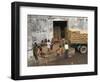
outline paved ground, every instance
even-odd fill
[[[47,55],[46,56],[48,57],[45,58],[39,57],[39,61],[36,61],[33,56],[32,58],[28,60],[28,66],[42,66],[55,65],[70,65],[83,64],[87,64],[88,62],[87,61],[88,57],[87,59],[87,54],[80,54],[80,53],[76,51],[72,56],[73,57],[67,57],[65,56],[67,55],[63,54],[60,56],[56,56],[55,50],[57,49],[58,45],[55,45],[53,50],[49,52],[47,50]],[[46,49],[46,47],[44,47],[44,52]]]

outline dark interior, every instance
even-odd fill
[[[61,32],[61,38],[65,38],[65,27],[67,27],[67,21],[53,21],[53,27],[55,28],[56,27],[60,28]]]

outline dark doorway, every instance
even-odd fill
[[[65,29],[67,26],[67,21],[53,21],[54,34],[54,38],[59,38],[57,39],[65,38]]]

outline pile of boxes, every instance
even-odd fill
[[[80,36],[80,42],[83,43],[87,43],[88,39],[88,34],[86,33],[81,33]]]
[[[68,31],[68,39],[70,43],[77,43],[75,44],[80,43],[87,43],[87,33],[80,33],[80,31],[70,31],[72,30]]]

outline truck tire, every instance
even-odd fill
[[[87,53],[87,46],[83,45],[80,47],[80,53],[83,54]]]

